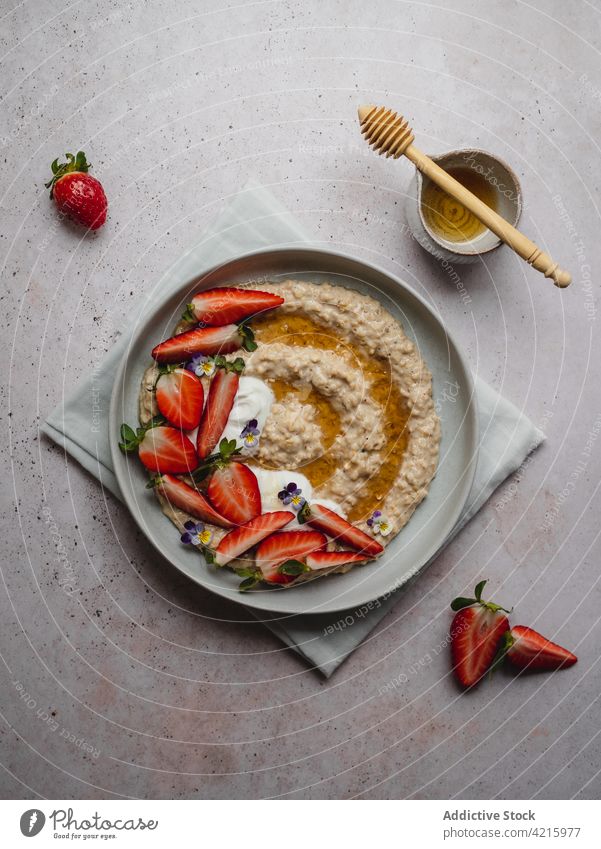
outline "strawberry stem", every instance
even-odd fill
[[[476,585],[474,593],[475,598],[461,597],[455,598],[451,603],[451,609],[456,612],[464,608],[478,604],[494,612],[503,611],[507,613],[511,613],[513,608],[509,610],[495,603],[482,600],[482,592],[488,580],[483,580]]]
[[[139,427],[135,430],[125,423],[122,424],[120,430],[121,442],[118,443],[120,450],[124,453],[131,453],[137,449],[144,438],[148,430],[166,424],[166,419],[161,416],[155,416],[143,427]]]
[[[49,182],[45,183],[45,187],[50,189],[50,196],[52,199],[54,186],[60,179],[68,173],[72,173],[76,172],[87,173],[92,166],[87,162],[85,154],[82,150],[75,155],[68,153],[65,154],[67,162],[59,164],[59,158],[55,159],[51,165],[51,170],[53,175]]]
[[[496,669],[503,663],[508,651],[516,640],[508,629],[503,635],[497,651],[490,667],[489,672],[490,677]]]
[[[223,468],[231,462],[234,457],[241,454],[241,447],[236,445],[236,439],[228,440],[225,438],[220,441],[218,452],[208,456],[192,473],[192,477],[195,482],[200,482],[206,478],[208,474],[216,468]]]

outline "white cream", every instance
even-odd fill
[[[253,419],[257,419],[259,431],[263,428],[275,399],[274,393],[265,382],[255,377],[241,376],[235,400],[226,425],[219,441],[224,438],[235,439],[237,443],[241,444],[240,434],[248,422]]]
[[[345,518],[345,513],[339,504],[331,500],[323,499],[313,499],[313,487],[307,478],[297,471],[281,470],[271,470],[253,467],[258,483],[261,497],[262,513],[286,510],[294,511],[291,505],[285,505],[278,497],[278,493],[282,490],[291,482],[295,482],[297,486],[302,492],[302,497],[306,500],[327,507]],[[288,524],[284,530],[313,530],[308,524],[300,524],[296,518]]]

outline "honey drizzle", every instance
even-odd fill
[[[408,443],[408,422],[411,411],[392,377],[389,361],[381,357],[370,357],[351,342],[335,336],[326,328],[304,315],[279,312],[268,315],[252,323],[256,338],[261,344],[280,343],[295,347],[308,347],[323,350],[332,350],[349,361],[349,367],[360,365],[369,388],[370,397],[383,411],[381,423],[386,447],[382,455],[378,472],[366,481],[355,504],[348,508],[349,519],[354,522],[364,519],[381,506],[397,478]],[[316,411],[315,418],[322,431],[323,454],[303,466],[302,470],[316,490],[329,480],[345,458],[331,448],[342,431],[340,416],[327,398],[311,387],[305,390],[281,380],[267,380],[279,401],[288,394],[296,394],[303,403],[311,404]],[[356,450],[361,450],[361,446],[352,446]]]

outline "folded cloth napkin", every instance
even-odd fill
[[[263,247],[274,247],[309,241],[308,237],[289,211],[267,190],[251,181],[229,203],[198,243],[176,262],[163,276],[150,298],[164,295],[167,288],[174,288],[199,273],[238,254]],[[115,371],[129,341],[128,328],[124,328],[114,346],[89,378],[83,381],[48,417],[41,429],[51,439],[61,446],[120,500],[121,494],[112,469],[108,427],[108,412]],[[475,480],[465,509],[460,520],[444,544],[448,543],[481,507],[503,480],[520,467],[526,456],[543,441],[544,435],[514,406],[481,380],[475,379],[480,422],[480,447]],[[282,617],[258,614],[258,618],[284,642],[328,678],[395,604],[402,587],[387,598],[341,614]],[[90,405],[91,396],[96,402]]]

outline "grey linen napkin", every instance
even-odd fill
[[[153,291],[156,297],[192,278],[197,274],[231,257],[251,250],[309,241],[308,236],[286,208],[267,190],[254,182],[249,182],[243,190],[231,200],[201,239],[167,271]],[[61,446],[120,500],[121,496],[112,468],[109,444],[108,412],[115,371],[130,339],[125,327],[115,344],[90,377],[84,380],[50,414],[40,430]],[[476,377],[476,390],[480,423],[480,448],[475,479],[465,511],[444,545],[448,543],[482,506],[498,486],[521,465],[527,455],[543,441],[544,435],[518,409]],[[400,589],[389,596],[345,613],[283,617],[257,614],[258,618],[284,642],[328,678],[395,604]]]

